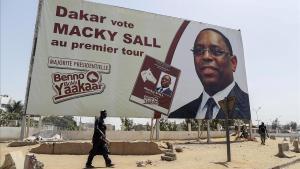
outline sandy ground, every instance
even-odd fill
[[[150,160],[154,163],[141,168],[155,169],[164,169],[168,168],[177,169],[226,169],[230,168],[239,169],[265,169],[274,167],[300,158],[300,153],[288,152],[287,155],[294,155],[297,157],[289,158],[279,158],[275,156],[278,151],[277,145],[283,141],[278,137],[277,140],[267,140],[267,144],[263,146],[259,142],[249,141],[231,143],[231,162],[227,162],[227,151],[224,139],[213,139],[211,144],[207,144],[205,140],[199,142],[195,141],[169,141],[174,143],[174,147],[183,147],[183,152],[177,153],[177,160],[170,162],[160,160],[160,155],[142,155],[138,156],[128,155],[127,156],[115,155],[110,155],[112,161],[117,165],[113,168],[126,169],[140,168],[136,166],[136,162],[141,161]],[[83,169],[88,155],[54,155],[36,154],[38,160],[43,162],[45,165],[45,169]],[[26,154],[32,148],[38,146],[12,147],[7,147],[7,143],[0,143],[0,162],[2,166],[4,155],[13,151],[20,151]],[[93,164],[96,168],[105,168],[104,159],[100,156],[96,156],[94,159]],[[300,168],[300,162],[285,168],[293,169]],[[290,149],[294,148],[290,143]]]

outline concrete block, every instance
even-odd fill
[[[126,142],[111,142],[109,146],[109,149],[111,154],[120,155],[124,155]]]
[[[158,146],[156,143],[152,142],[111,142],[110,147],[111,154],[120,155],[148,155],[161,154],[162,152],[158,147]]]
[[[157,144],[153,142],[111,142],[109,146],[109,147],[111,154],[116,155],[149,155],[160,154],[163,152],[159,148]],[[46,143],[42,144],[38,147],[31,149],[30,153],[47,154],[64,154],[81,155],[88,154],[92,147],[92,144],[87,142],[79,143],[69,143],[65,142],[63,143]]]
[[[44,154],[62,154],[79,155],[84,155],[88,154],[92,147],[92,144],[87,142],[81,143],[69,142],[65,142],[63,143],[46,143],[42,144],[38,147],[34,148],[30,150],[31,153]]]
[[[0,168],[3,169],[23,169],[24,165],[25,158],[23,153],[19,151],[14,151],[16,152],[10,152],[10,153],[5,155],[5,159],[3,164]]]
[[[295,140],[294,141],[293,143],[294,149],[293,151],[297,153],[300,153],[299,145],[299,141]]]
[[[43,154],[53,154],[54,152],[54,143],[44,143],[39,146],[40,147],[33,148],[29,151],[32,153]]]
[[[8,147],[16,147],[25,146],[38,144],[38,142],[36,141],[29,141],[31,142],[27,141],[12,141],[14,142],[10,142],[8,145]]]
[[[79,143],[71,142],[66,142],[62,143],[54,143],[54,150],[53,154],[62,154],[79,155],[84,155],[88,154],[92,147],[92,144],[87,142],[81,142],[83,143],[77,142]]]
[[[279,151],[277,155],[275,156],[282,158],[291,158],[296,156],[290,156],[285,153],[285,151],[289,151],[289,147],[288,143],[279,143],[278,145],[278,149]]]
[[[292,136],[290,136],[290,143],[292,144],[296,138]]]
[[[42,169],[44,168],[44,164],[36,159],[36,158],[34,154],[27,154],[25,157],[24,169]]]
[[[289,144],[287,143],[281,143],[280,146],[282,146],[283,151],[289,151]]]

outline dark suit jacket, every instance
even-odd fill
[[[166,94],[170,96],[172,95],[172,91],[169,87],[167,88],[162,92],[160,92]],[[155,89],[157,90],[155,91],[159,91],[160,88],[161,90],[161,87],[159,87]]]
[[[93,145],[91,152],[95,153],[97,155],[102,155],[110,153],[107,145],[103,138],[105,138],[106,130],[106,125],[104,124],[104,120],[100,117],[96,119],[94,127],[94,132],[92,141]],[[101,132],[99,130],[100,128]]]
[[[94,130],[92,142],[95,144],[96,143],[104,142],[103,139],[100,138],[105,137],[105,135],[102,135],[106,133],[106,124],[105,126],[104,121],[103,119],[99,117],[99,118],[96,119],[94,126]],[[98,130],[99,128],[102,132],[102,133]]]
[[[235,96],[236,100],[235,105],[232,112],[230,112],[229,117],[229,119],[250,119],[251,117],[248,94],[241,90],[239,86],[235,83],[235,85],[231,91],[230,92],[228,96]],[[174,111],[169,114],[169,118],[195,118],[197,114],[198,109],[201,104],[203,94],[201,94],[200,97],[185,105]],[[225,119],[225,113],[220,109],[215,119]]]

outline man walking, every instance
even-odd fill
[[[106,110],[101,110],[100,113],[100,117],[96,119],[94,127],[94,132],[92,140],[93,146],[89,153],[89,155],[86,164],[86,168],[94,168],[94,166],[92,166],[92,161],[95,155],[103,155],[103,157],[105,161],[106,167],[113,167],[114,165],[108,155],[109,153],[109,151],[108,146],[109,142],[106,138],[106,125],[104,124],[104,120],[107,116]]]
[[[261,139],[261,144],[264,145],[265,145],[266,136],[268,136],[267,130],[266,127],[262,121],[261,125],[259,125],[259,132]]]

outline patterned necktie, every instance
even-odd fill
[[[159,92],[161,93],[163,90],[162,86],[161,88],[160,86]]]
[[[213,109],[216,104],[216,103],[213,98],[209,98],[207,102],[206,103],[207,109],[205,117],[205,119],[212,119],[213,115]]]

